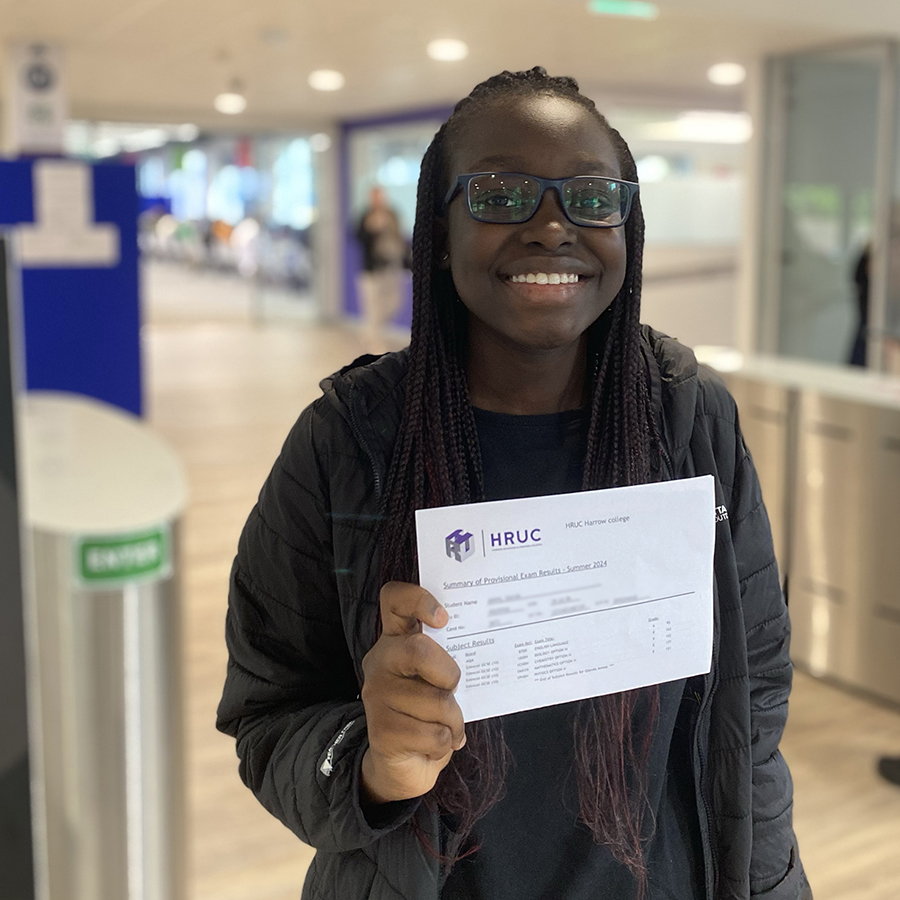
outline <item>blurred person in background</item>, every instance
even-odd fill
[[[259,267],[259,240],[261,229],[259,222],[251,217],[246,217],[237,224],[230,235],[229,243],[234,255],[234,264],[239,274],[245,278],[254,278],[257,274]]]
[[[855,264],[853,278],[856,291],[856,325],[848,361],[851,366],[867,367],[867,340],[869,320],[869,306],[871,245],[867,244],[862,251]]]
[[[403,298],[404,270],[408,255],[408,243],[402,233],[398,216],[388,203],[384,190],[378,185],[371,187],[367,207],[359,220],[356,235],[363,251],[363,267],[358,279],[358,291],[363,321],[364,337],[369,351],[375,353],[384,352],[387,348],[386,329],[399,310]]]
[[[244,528],[232,573],[226,633],[230,657],[217,726],[235,738],[242,777],[266,808],[317,851],[303,888],[303,900],[746,900],[811,900],[792,825],[792,781],[779,749],[790,691],[789,624],[756,473],[739,430],[734,402],[716,377],[698,366],[691,350],[639,323],[644,228],[634,159],[624,141],[571,80],[536,69],[488,78],[460,102],[425,154],[420,175],[413,252],[413,326],[408,350],[358,360],[321,383],[325,394],[300,414]],[[713,475],[716,488],[715,633],[710,674],[465,724],[454,694],[461,672],[454,659],[421,628],[447,626],[448,612],[419,585],[414,516],[416,509]]]

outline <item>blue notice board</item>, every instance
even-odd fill
[[[137,213],[138,209],[134,166],[113,164],[92,165],[62,158],[0,162],[0,226],[18,226],[15,258],[21,270],[21,279],[27,388],[73,392],[89,395],[139,415],[142,411]]]

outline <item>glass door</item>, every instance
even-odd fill
[[[882,43],[795,55],[772,61],[771,95],[768,210],[765,220],[773,230],[763,238],[768,247],[766,288],[761,306],[761,349],[780,355],[837,364],[872,365],[870,332],[876,317],[874,294],[885,286],[878,269],[882,259],[879,240],[886,209],[884,171],[886,161],[884,108],[894,81],[888,44]]]

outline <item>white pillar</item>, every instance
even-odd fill
[[[330,143],[328,149],[316,152],[316,166],[318,210],[313,251],[314,283],[319,314],[326,322],[339,319],[341,308],[343,237],[341,233],[339,156],[340,152],[338,128],[332,127],[319,132],[328,136]]]
[[[738,272],[735,314],[735,342],[738,350],[748,356],[758,350],[758,319],[761,294],[762,233],[765,193],[765,151],[768,125],[766,103],[765,60],[759,59],[747,64],[747,77],[744,87],[744,109],[752,118],[753,134],[745,149],[742,238],[738,256]]]

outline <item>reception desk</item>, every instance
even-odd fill
[[[815,675],[826,676],[900,704],[900,380],[849,369],[760,357],[738,362],[733,354],[700,349],[699,358],[719,371],[737,400],[744,437],[757,465],[792,617],[792,656],[795,662]]]

